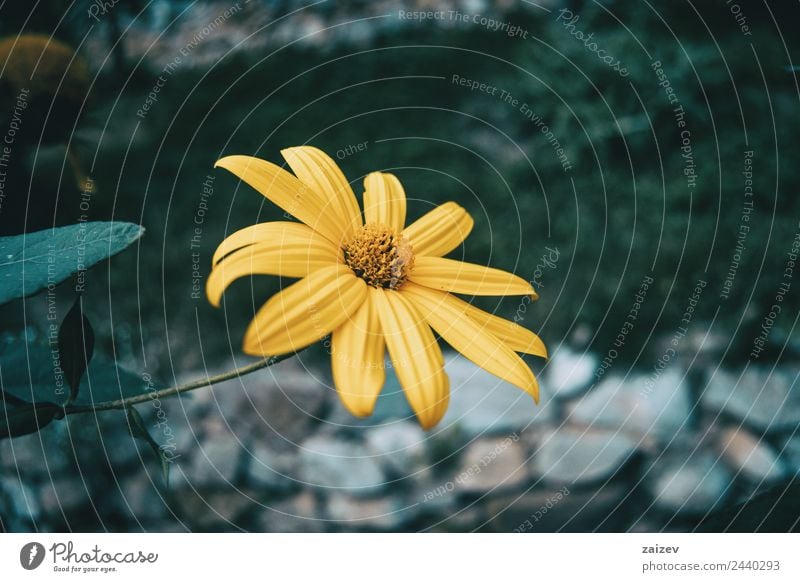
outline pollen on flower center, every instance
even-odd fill
[[[373,224],[367,224],[357,231],[349,241],[343,245],[345,263],[352,269],[355,274],[364,280],[370,285],[377,288],[396,289],[404,283],[409,272],[413,266],[414,260],[412,248],[407,239],[393,229],[382,224]]]

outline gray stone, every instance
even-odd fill
[[[702,396],[704,405],[714,411],[723,411],[732,415],[761,431],[771,432],[796,428],[800,412],[800,390],[796,389],[796,379],[797,373],[789,368],[778,367],[773,370],[767,366],[750,366],[742,373],[718,369],[709,380]]]
[[[538,448],[533,455],[533,466],[535,473],[546,481],[559,484],[586,483],[609,478],[625,465],[636,451],[637,443],[620,432],[592,428],[585,430],[569,427],[564,427],[557,430],[552,430],[545,433]]]
[[[67,433],[67,425],[63,422],[55,421],[39,432],[10,439],[0,440],[0,474],[6,475],[19,473],[26,482],[33,480],[42,480],[66,470],[74,462],[69,446],[70,437]]]
[[[327,386],[294,360],[289,360],[256,374],[256,379],[245,381],[244,395],[234,416],[235,422],[230,423],[239,427],[254,440],[267,438],[273,447],[282,447],[287,450],[292,449],[321,422],[328,397],[333,391],[331,387]]]
[[[211,438],[220,433],[234,433],[241,440],[268,440],[272,446],[289,450],[312,431],[314,426],[321,421],[327,399],[331,390],[296,358],[195,392],[190,400],[173,403],[170,408],[175,425],[173,431],[180,446],[192,446],[195,436]],[[242,366],[253,361],[235,361],[231,365]],[[194,379],[205,377],[203,373],[191,375]],[[224,370],[214,370],[207,373],[211,376]],[[191,430],[187,430],[186,422],[191,422]]]
[[[415,421],[395,421],[366,430],[364,435],[367,447],[377,455],[379,461],[387,470],[404,477],[416,471],[426,464],[426,450],[429,437]]]
[[[719,439],[720,453],[724,461],[736,472],[758,481],[772,481],[780,479],[784,473],[784,469],[776,454],[763,439],[759,439],[740,428],[727,428],[722,431]]]
[[[89,505],[90,497],[85,485],[79,478],[61,477],[56,477],[39,486],[39,503],[43,514],[59,517],[62,511],[67,513],[83,505]]]
[[[3,525],[7,531],[12,532],[30,531],[39,518],[40,514],[39,502],[32,489],[25,484],[16,476],[2,476],[0,480],[0,514],[3,518]]]
[[[623,431],[638,440],[650,438],[662,441],[671,439],[685,429],[691,407],[684,372],[674,367],[662,371],[656,378],[653,374],[631,376],[626,379],[619,375],[611,375],[571,406],[569,410],[569,420],[592,426]]]
[[[514,437],[481,439],[474,442],[464,452],[457,472],[453,479],[456,491],[467,493],[484,493],[511,490],[521,487],[529,480],[528,455],[518,437]]]
[[[259,507],[253,531],[264,532],[291,533],[314,533],[326,531],[326,522],[321,519],[320,512],[316,498],[310,490],[306,490],[290,498],[268,507]]]
[[[175,488],[180,488],[187,482],[191,487],[200,488],[228,485],[234,479],[240,462],[240,456],[242,452],[242,445],[229,435],[226,439],[221,437],[210,440],[197,447],[191,456],[182,457],[176,460],[172,468]]]
[[[451,396],[448,410],[441,424],[441,430],[455,425],[470,439],[480,435],[497,434],[508,434],[530,426],[542,424],[554,419],[554,410],[552,401],[543,396],[541,404],[537,406],[531,397],[520,389],[497,378],[458,354],[445,353],[445,367],[450,379]]]
[[[561,532],[627,531],[632,520],[628,513],[620,510],[630,489],[628,485],[623,483],[606,483],[601,488],[588,491],[574,490],[566,486],[558,488],[533,490],[521,495],[517,493],[491,497],[487,504],[488,521],[481,531],[530,533]]]
[[[562,343],[552,354],[547,364],[546,371],[546,383],[547,391],[555,397],[564,399],[575,397],[589,388],[594,380],[594,375],[599,365],[599,358],[594,353],[574,351]]]
[[[719,508],[727,493],[728,486],[731,482],[731,475],[722,462],[711,452],[702,452],[671,453],[655,460],[653,468],[647,474],[655,504],[660,508],[677,513],[692,514],[704,514],[713,508]]]
[[[256,443],[245,455],[248,460],[247,478],[250,484],[260,490],[266,489],[273,492],[280,493],[288,492],[298,485],[295,475],[297,460],[295,455],[276,451],[262,443]]]
[[[160,482],[156,480],[160,478],[160,474],[155,471],[148,473],[144,471],[140,471],[122,483],[122,494],[124,498],[124,504],[131,513],[134,519],[140,522],[145,521],[152,521],[165,518],[169,515],[163,495],[159,490]]]
[[[370,499],[356,498],[343,493],[337,492],[330,495],[326,503],[326,507],[329,518],[337,521],[339,526],[351,531],[372,530],[392,531],[413,518],[419,513],[415,505],[406,506],[395,496]]]
[[[788,468],[790,472],[796,475],[800,475],[800,435],[795,435],[785,441],[780,453],[780,457]]]
[[[334,490],[342,490],[356,496],[367,496],[375,494],[385,488],[386,478],[379,462],[379,457],[362,444],[324,436],[315,436],[303,442],[299,457],[299,474],[301,479],[310,486]]]

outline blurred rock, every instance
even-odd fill
[[[536,475],[541,477],[546,481],[562,484],[580,483],[584,484],[610,478],[630,460],[636,451],[637,443],[621,433],[591,428],[585,431],[578,428],[564,427],[557,430],[550,430],[543,435],[538,449],[533,452],[533,469]]]
[[[385,424],[365,431],[366,446],[378,456],[378,460],[387,470],[403,476],[410,474],[425,464],[427,435],[415,421],[405,421]]]
[[[790,472],[796,475],[800,475],[800,435],[796,435],[786,440],[780,453],[780,457],[788,468]]]
[[[259,507],[253,531],[259,532],[310,533],[322,532],[326,530],[326,522],[320,519],[320,509],[314,495],[311,491],[306,490],[282,502],[263,508]],[[251,506],[251,512],[255,510]]]
[[[639,438],[653,438],[659,440],[669,440],[677,433],[684,429],[691,409],[687,384],[683,370],[673,368],[664,370],[656,379],[651,375],[637,375],[624,378],[618,375],[611,375],[599,384],[589,393],[570,406],[569,420],[597,427],[611,428],[629,433]]]
[[[571,398],[580,394],[590,387],[594,379],[594,375],[599,365],[599,358],[594,353],[574,351],[563,343],[554,351],[547,364],[546,385],[546,391],[557,398]]]
[[[519,488],[529,480],[528,456],[521,441],[508,438],[486,438],[475,441],[467,448],[461,458],[459,468],[453,480],[456,484],[456,491],[466,493],[482,493]]]
[[[0,475],[20,474],[25,482],[42,480],[66,470],[73,464],[72,453],[69,449],[69,437],[67,433],[65,422],[53,422],[40,432],[9,439],[0,439]]]
[[[164,500],[162,492],[157,488],[162,485],[156,480],[160,479],[160,473],[153,471],[151,475],[144,471],[139,471],[121,485],[124,502],[131,514],[133,522],[151,522],[166,518],[170,513]]]
[[[567,488],[531,491],[522,496],[516,494],[491,498],[487,504],[488,523],[481,531],[498,532],[518,532],[522,533],[539,532],[581,532],[598,531],[621,532],[627,531],[629,525],[636,517],[636,509],[624,501],[630,489],[627,485],[606,483],[599,489],[587,492],[573,491]]]
[[[265,489],[278,493],[285,493],[298,486],[295,477],[295,473],[297,462],[296,455],[275,451],[263,443],[255,443],[245,455],[247,462],[247,477],[250,484],[260,489]]]
[[[39,501],[42,512],[46,514],[60,514],[62,511],[68,513],[83,505],[89,505],[91,501],[85,486],[80,480],[69,477],[57,477],[39,487],[38,494]]]
[[[398,496],[393,496],[374,499],[359,499],[343,493],[338,492],[331,494],[326,504],[329,518],[341,522],[336,525],[348,530],[360,530],[364,529],[389,531],[397,529],[405,522],[413,518],[419,511],[413,506],[404,506],[400,501]]]
[[[0,477],[0,514],[2,518],[0,525],[8,532],[21,532],[34,531],[40,514],[39,504],[31,488],[22,483],[18,477],[9,475]]]
[[[321,488],[342,490],[356,496],[367,496],[375,494],[385,487],[386,477],[380,466],[379,457],[362,444],[324,436],[315,436],[303,442],[299,457],[299,476],[308,485]]]
[[[507,434],[524,429],[529,426],[545,423],[554,417],[553,403],[544,398],[538,407],[528,394],[488,373],[460,355],[448,352],[445,356],[445,367],[450,379],[451,396],[448,410],[441,424],[441,429],[456,425],[470,439],[480,435],[493,434]]]
[[[226,438],[219,437],[209,440],[195,449],[190,457],[183,457],[176,461],[177,466],[171,468],[175,487],[180,488],[185,480],[192,488],[201,488],[226,485],[233,481],[240,464],[242,445],[230,436]]]
[[[195,432],[211,432],[222,429],[234,432],[242,439],[269,439],[270,444],[276,448],[291,449],[311,432],[314,426],[321,421],[328,393],[331,391],[296,360],[290,360],[268,368],[216,385],[206,393],[198,395],[198,402],[192,406],[209,406],[208,420],[214,422],[209,425],[208,421],[194,426]]]
[[[721,433],[719,443],[721,458],[735,471],[756,481],[771,481],[779,479],[783,476],[784,470],[777,456],[767,443],[740,428],[726,428]]]
[[[800,390],[795,389],[795,379],[796,373],[788,368],[776,367],[773,371],[771,367],[750,366],[743,372],[733,372],[717,369],[709,380],[702,396],[703,405],[715,411],[723,411],[732,415],[758,430],[772,432],[790,429],[794,430],[800,417]]]
[[[719,508],[727,493],[728,486],[731,482],[731,475],[720,460],[711,452],[702,452],[670,453],[656,461],[648,476],[655,504],[660,508],[677,513],[690,514],[703,514],[714,508]]]
[[[255,504],[254,500],[236,489],[229,487],[224,490],[200,493],[193,491],[182,492],[178,502],[181,508],[181,519],[191,531],[203,532],[226,531],[240,531],[244,520],[249,519]]]

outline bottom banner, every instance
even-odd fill
[[[204,579],[237,576],[247,579],[283,580],[289,578],[358,581],[425,579],[463,577],[470,580],[501,576],[513,579],[555,576],[611,577],[615,580],[799,580],[798,536],[782,534],[317,534],[5,534],[0,537],[0,569],[5,580],[94,579],[138,582],[151,576],[196,575]]]

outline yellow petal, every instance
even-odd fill
[[[320,268],[340,262],[341,251],[332,243],[305,225],[294,223],[264,223],[238,231],[226,239],[217,250],[214,258],[223,257],[211,271],[206,286],[208,301],[215,306],[219,306],[221,297],[226,288],[235,280],[241,277],[251,275],[277,275],[287,277],[304,277]],[[261,242],[241,247],[229,254],[225,254],[226,249],[235,247],[254,239],[257,233]]]
[[[349,318],[361,306],[367,295],[366,282],[356,277],[345,265],[337,264],[319,269],[270,298],[258,312],[248,328],[244,340],[244,351],[250,355],[269,356],[285,354],[299,350],[323,338]]]
[[[515,351],[547,358],[547,350],[542,340],[533,332],[511,321],[489,313],[457,297],[451,295],[450,300],[460,307],[464,313],[487,331],[498,338]]]
[[[304,244],[328,248],[337,251],[338,247],[309,227],[304,224],[294,222],[273,221],[253,225],[239,230],[226,237],[216,249],[212,259],[212,266],[216,266],[226,256],[244,247],[261,243],[273,244],[278,241],[284,244]]]
[[[405,224],[406,210],[406,195],[400,182],[394,175],[389,173],[374,172],[367,175],[364,181],[364,213],[367,223],[376,223],[385,225],[394,229],[398,232],[402,231]]]
[[[336,215],[340,233],[344,233],[344,240],[348,240],[357,228],[363,225],[357,200],[349,183],[337,165],[327,154],[316,148],[309,146],[301,146],[284,149],[281,153],[296,176],[304,183],[315,191],[326,204],[326,212]]]
[[[215,167],[223,167],[248,184],[289,214],[297,218],[336,244],[340,244],[342,237],[341,225],[328,204],[316,191],[304,184],[289,172],[269,162],[250,156],[235,155],[222,158],[216,162]]]
[[[423,256],[415,258],[415,264],[409,275],[410,280],[424,286],[444,291],[474,295],[491,295],[495,296],[516,295],[531,295],[533,299],[539,298],[530,283],[515,275],[501,270],[465,262],[438,257]]]
[[[385,382],[385,369],[384,365],[385,343],[381,330],[377,309],[374,300],[368,295],[366,300],[350,319],[334,330],[332,338],[332,368],[334,383],[342,403],[354,415],[360,417],[369,416],[373,412],[378,395]]]
[[[406,228],[403,233],[412,245],[415,255],[423,255],[440,257],[450,252],[459,246],[466,238],[472,229],[474,222],[471,216],[460,206],[453,202],[448,202],[427,213]]]
[[[449,381],[444,371],[444,363],[441,350],[428,325],[408,301],[396,291],[370,288],[370,292],[374,299],[379,315],[381,325],[394,369],[408,401],[424,429],[429,429],[436,425],[445,414],[449,400]]]
[[[436,332],[455,349],[477,365],[498,377],[520,388],[530,394],[538,404],[539,398],[538,382],[530,369],[520,357],[502,341],[465,314],[460,305],[452,295],[413,284],[407,284],[402,287],[400,294],[410,300]]]

